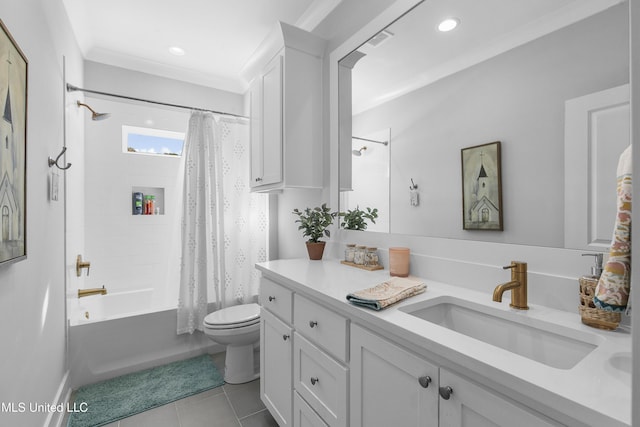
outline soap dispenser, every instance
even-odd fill
[[[591,274],[581,276],[579,279],[580,289],[580,301],[579,310],[583,324],[600,329],[612,330],[616,329],[620,321],[620,313],[605,311],[595,307],[593,300],[598,282],[603,271],[603,253],[585,253],[581,256],[594,256],[594,264],[591,268]]]

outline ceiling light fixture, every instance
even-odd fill
[[[176,46],[173,46],[168,49],[171,54],[177,56],[181,56],[185,55],[185,53],[184,49],[181,48]]]
[[[447,18],[440,22],[438,26],[438,30],[442,32],[447,32],[451,31],[457,27],[461,21],[457,18]]]

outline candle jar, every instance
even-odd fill
[[[356,248],[354,256],[354,263],[358,265],[364,265],[365,263],[365,253],[366,247],[364,246],[356,246]]]
[[[403,247],[390,247],[389,250],[389,267],[391,276],[404,277],[408,277],[409,273],[410,249]]]
[[[379,259],[377,251],[377,248],[373,247],[368,247],[367,249],[366,247],[365,260],[365,265],[367,266],[374,267],[378,265],[379,263]]]
[[[355,250],[355,244],[347,244],[346,247],[344,260],[347,262],[353,263],[354,261],[356,248]]]

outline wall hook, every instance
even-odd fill
[[[58,169],[62,170],[66,170],[70,168],[72,165],[71,163],[67,163],[66,166],[63,167],[58,164],[59,159],[63,156],[66,151],[67,147],[65,145],[62,149],[62,150],[55,160],[50,157],[48,157],[48,166],[53,168],[54,164]]]

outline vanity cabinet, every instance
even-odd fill
[[[351,325],[351,357],[350,366],[351,388],[351,427],[398,426],[415,426],[438,427],[438,367],[357,325]]]
[[[351,328],[351,427],[401,426],[456,427],[510,426],[547,427],[560,425],[514,402],[432,363],[355,324]]]
[[[324,53],[325,41],[307,32],[283,23],[278,23],[277,27],[260,46],[243,72],[244,77],[251,81],[249,95],[251,154],[250,186],[252,191],[272,191],[287,188],[322,188],[322,57]]]

